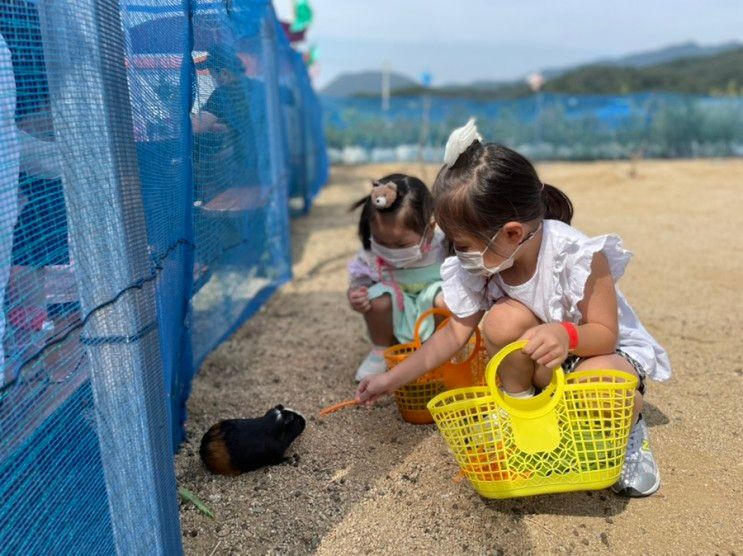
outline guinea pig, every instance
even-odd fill
[[[265,466],[278,464],[286,460],[283,455],[286,449],[305,430],[306,420],[299,412],[277,405],[260,418],[223,420],[211,427],[202,438],[200,446],[200,456],[207,469],[212,473],[233,476]]]

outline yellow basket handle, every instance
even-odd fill
[[[565,382],[564,372],[561,367],[557,367],[554,371],[551,383],[542,393],[526,400],[517,399],[506,397],[497,385],[497,370],[505,358],[514,352],[523,349],[527,344],[527,340],[522,340],[511,343],[500,350],[488,363],[486,369],[486,382],[496,403],[510,414],[515,415],[523,419],[530,419],[537,418],[553,410],[564,394]]]
[[[420,337],[420,328],[426,319],[434,315],[440,315],[446,317],[435,330],[438,330],[447,325],[449,320],[452,316],[452,313],[446,309],[434,307],[420,314],[415,324],[414,331],[414,338],[413,342],[416,347],[420,348],[422,344]],[[476,326],[474,330],[476,338],[476,347],[472,351],[470,355],[463,363],[468,363],[477,355],[478,349],[482,342],[481,335],[479,328]]]

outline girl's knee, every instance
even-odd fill
[[[505,299],[497,302],[488,312],[485,317],[484,328],[485,337],[489,346],[499,349],[508,344],[519,339],[528,329],[541,324],[539,320],[526,306],[512,299]]]
[[[375,313],[384,313],[388,312],[392,310],[392,300],[390,294],[384,294],[380,296],[370,300],[371,308],[370,310]]]
[[[589,357],[582,361],[576,366],[575,371],[592,370],[619,370],[625,372],[634,376],[638,376],[636,369],[623,357],[617,354],[609,354],[605,355]]]

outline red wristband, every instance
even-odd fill
[[[573,323],[569,322],[561,322],[562,327],[567,331],[569,338],[569,350],[571,351],[577,348],[578,344],[578,334],[577,327]]]

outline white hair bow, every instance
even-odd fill
[[[454,130],[450,135],[446,145],[444,157],[444,164],[448,167],[452,167],[456,162],[461,154],[465,152],[469,146],[476,141],[484,141],[478,131],[475,122],[475,118],[470,118],[466,125]]]

